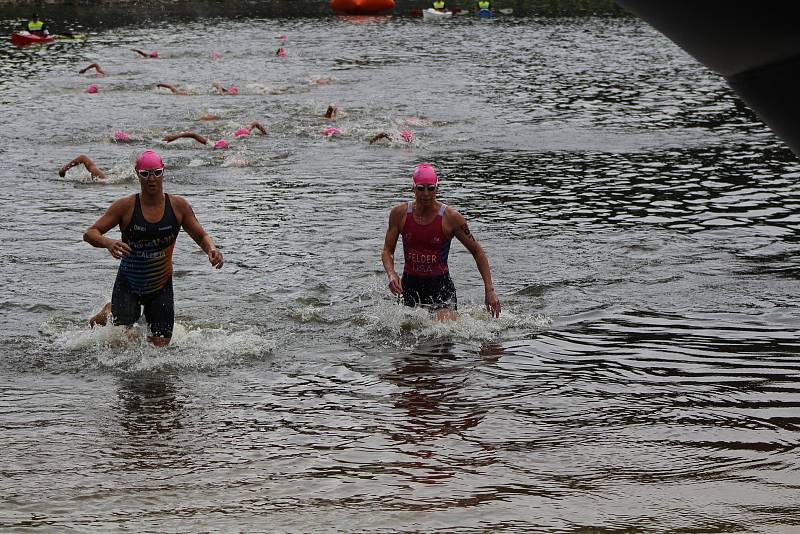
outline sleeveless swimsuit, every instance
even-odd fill
[[[145,219],[141,206],[140,195],[137,193],[132,219],[126,228],[122,229],[122,240],[131,247],[132,251],[121,260],[112,296],[112,312],[115,324],[132,325],[139,319],[143,305],[146,319],[153,335],[170,338],[174,323],[174,304],[172,284],[172,255],[180,226],[171,205],[169,195],[164,194],[164,212],[159,222],[151,223]]]
[[[403,244],[405,262],[402,280],[404,304],[408,306],[424,306],[436,309],[446,308],[457,309],[457,299],[455,287],[449,275],[449,268],[447,262],[452,238],[446,238],[442,228],[443,218],[447,205],[442,204],[435,218],[431,223],[423,225],[416,222],[413,216],[413,201],[407,203],[406,219],[401,233]]]

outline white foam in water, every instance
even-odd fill
[[[215,368],[238,363],[244,360],[270,354],[276,347],[275,341],[265,338],[253,329],[235,331],[219,327],[194,327],[175,322],[171,343],[166,347],[155,347],[146,340],[145,329],[142,325],[135,325],[132,336],[121,326],[90,327],[72,325],[65,327],[54,321],[43,324],[39,331],[53,336],[56,347],[72,352],[81,352],[94,358],[102,366],[125,371],[152,371],[167,368],[187,368],[196,369]]]
[[[501,332],[513,329],[541,329],[549,327],[552,323],[551,319],[541,314],[515,314],[507,310],[503,311],[500,318],[492,318],[483,307],[459,306],[456,321],[437,321],[431,312],[422,308],[411,308],[392,302],[381,300],[368,312],[362,314],[362,319],[371,333],[386,336],[396,342],[405,342],[409,335],[416,339],[457,338],[468,340],[488,340],[496,338]]]

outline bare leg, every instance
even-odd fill
[[[441,321],[454,321],[457,319],[457,315],[456,311],[449,308],[442,308],[435,311],[435,316],[436,320]]]

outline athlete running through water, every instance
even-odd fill
[[[116,325],[132,326],[141,316],[142,306],[151,334],[147,339],[156,346],[167,345],[170,341],[174,324],[174,304],[172,280],[172,254],[178,233],[182,227],[207,255],[211,265],[219,269],[224,263],[223,256],[197,219],[188,201],[184,198],[163,193],[164,164],[156,152],[148,149],[137,157],[135,168],[142,192],[116,200],[108,209],[84,234],[84,240],[96,248],[106,248],[113,257],[121,260],[113,291],[111,304],[92,319],[93,323],[104,324],[109,310]],[[117,225],[122,233],[122,241],[109,238],[103,235]]]
[[[447,261],[452,238],[456,237],[472,254],[484,283],[486,308],[493,317],[500,317],[501,306],[493,286],[490,268],[485,252],[470,231],[465,219],[459,212],[436,200],[438,188],[438,177],[432,165],[424,163],[416,166],[413,176],[414,201],[405,202],[396,206],[391,210],[382,255],[383,266],[389,277],[389,288],[395,295],[403,295],[404,305],[429,307],[434,311],[438,320],[455,319],[457,306],[456,289],[450,277]],[[399,235],[402,236],[405,261],[402,281],[394,269],[394,255]]]

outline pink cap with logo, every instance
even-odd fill
[[[227,91],[230,94],[238,94],[239,90],[237,86],[232,86],[228,88]]]
[[[162,159],[154,150],[147,150],[141,153],[140,153],[136,160],[135,167],[137,171],[144,169],[163,168],[164,166]]]
[[[127,132],[120,130],[118,130],[114,132],[114,139],[121,142],[130,141],[130,136]]]
[[[421,163],[416,166],[412,177],[414,184],[438,184],[438,177],[433,165],[426,163]]]
[[[242,127],[237,130],[234,135],[237,137],[249,136],[251,132],[251,130],[250,129],[246,127]]]
[[[229,147],[229,143],[225,140],[223,139],[215,142],[213,148],[218,149],[226,149]]]
[[[159,56],[159,55],[157,51],[151,51],[149,55],[150,58],[158,58]]]
[[[98,92],[98,86],[95,84],[89,84],[87,88],[87,93],[93,94]]]

